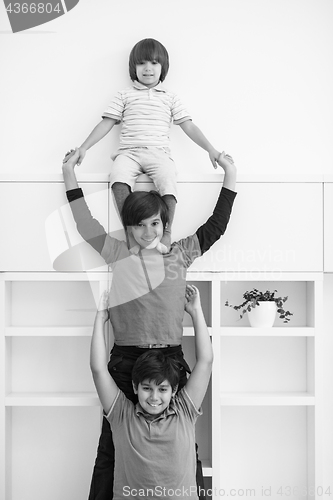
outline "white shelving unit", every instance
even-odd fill
[[[204,312],[213,344],[214,362],[211,382],[203,405],[204,415],[197,423],[197,440],[208,488],[213,488],[213,499],[225,496],[282,498],[283,491],[290,500],[298,498],[316,499],[312,492],[322,485],[322,367],[323,241],[322,184],[314,178],[303,184],[293,180],[279,186],[272,181],[252,181],[241,183],[230,226],[224,238],[192,266],[186,278],[200,287]],[[0,451],[0,500],[57,500],[62,497],[77,500],[87,497],[100,429],[102,414],[89,369],[89,347],[97,300],[111,278],[106,269],[85,273],[72,268],[63,273],[52,270],[44,233],[44,222],[57,207],[67,205],[59,178],[38,182],[0,182],[0,192],[8,207],[15,206],[15,193],[29,200],[36,189],[47,209],[44,214],[27,204],[17,215],[19,222],[25,215],[24,232],[27,247],[23,258],[9,225],[3,228],[8,245],[0,278],[0,341],[1,389],[0,440],[5,444]],[[289,324],[283,324],[278,318],[271,329],[250,328],[246,315],[240,321],[236,311],[225,306],[225,300],[238,305],[245,290],[254,287],[268,289],[273,287],[283,296],[288,295],[287,307],[294,314]],[[259,200],[263,193],[268,191],[272,199],[279,200],[281,189],[285,198],[284,210],[294,228],[301,212],[313,229],[311,236],[303,222],[297,235],[287,234],[285,246],[274,228],[268,228],[263,235],[259,220],[251,235],[248,228],[240,235],[245,208],[252,198]],[[188,200],[202,198],[202,223],[211,212],[211,200],[216,198],[220,185],[212,179],[180,183],[180,201],[175,222],[175,237],[179,238],[195,229],[200,221],[189,217]],[[112,224],[116,217],[104,177],[84,180],[83,190],[90,195],[92,211],[111,232],[120,229]],[[186,360],[192,365],[194,360],[193,330],[189,318],[185,313],[183,346]],[[295,188],[298,196],[296,211],[291,213],[294,203]],[[76,228],[70,227],[70,238],[76,239]],[[308,199],[315,199],[314,206],[308,208]],[[30,219],[33,227],[32,237],[29,231]]]
[[[262,495],[262,487],[269,488],[273,497],[278,497],[282,491],[293,499],[300,493],[307,498],[317,497],[312,493],[322,484],[322,356],[322,295],[323,275],[319,273],[282,273],[278,276],[269,273],[254,275],[250,273],[192,273],[191,280],[206,280],[211,283],[211,320],[210,327],[214,349],[214,361],[212,381],[212,427],[213,431],[212,450],[212,487],[216,495],[221,490],[224,495],[235,495],[235,490],[239,490],[239,495],[244,496],[246,491],[257,499]],[[272,328],[250,328],[246,314],[241,321],[237,312],[224,306],[226,299],[235,304],[240,304],[244,291],[253,287],[261,289],[277,289],[282,296],[288,295],[287,308],[295,314],[289,324],[285,324],[277,318]],[[274,435],[281,435],[275,440]],[[321,492],[318,488],[318,499]]]
[[[231,496],[238,488],[240,496],[244,496],[246,491],[253,496],[261,497],[263,487],[277,497],[283,491],[294,499],[300,491],[306,497],[312,497],[317,485],[322,485],[322,339],[322,289],[323,277],[321,273],[282,273],[278,276],[268,274],[255,276],[251,273],[192,273],[191,280],[205,280],[211,284],[211,317],[210,328],[214,349],[214,364],[212,380],[212,426],[213,430],[212,451],[212,490]],[[272,328],[251,328],[245,315],[240,322],[235,310],[224,307],[227,297],[231,303],[240,303],[244,291],[255,286],[263,291],[277,289],[283,296],[288,295],[287,308],[295,314],[287,325],[277,318]],[[280,440],[274,440],[273,436],[280,433]],[[270,428],[271,422],[275,422],[275,428]]]

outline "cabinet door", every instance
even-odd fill
[[[324,220],[325,224],[324,229],[324,272],[333,272],[333,183],[325,183],[324,188]]]
[[[0,219],[1,232],[0,247],[0,271],[23,271],[82,270],[82,263],[77,263],[83,252],[83,257],[94,255],[94,260],[96,252],[84,242],[77,232],[65,193],[64,185],[60,183],[29,183],[0,183],[0,198],[1,202]],[[107,230],[107,206],[108,194],[107,183],[87,183],[82,186],[92,213]],[[103,265],[102,259],[93,261],[93,268]],[[60,256],[64,257],[58,264],[58,268],[54,264]],[[73,252],[65,253],[70,248]],[[75,251],[79,247],[80,252]]]
[[[191,270],[220,271],[276,272],[289,271],[323,271],[323,242],[322,183],[239,183],[237,185],[237,195],[228,227],[224,236],[203,256],[191,265]],[[179,183],[178,188],[179,193],[173,230],[173,238],[177,240],[195,232],[198,227],[205,222],[211,214],[216,202],[221,185],[217,183]]]

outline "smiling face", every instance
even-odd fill
[[[165,379],[161,384],[157,385],[155,381],[146,379],[139,383],[136,389],[133,383],[134,392],[138,395],[138,399],[141,406],[143,410],[154,417],[156,417],[163,413],[163,412],[169,405],[171,398],[175,393],[175,390],[173,393],[170,383]]]
[[[155,248],[161,239],[163,235],[163,224],[159,213],[152,216],[143,220],[138,223],[137,225],[128,227],[137,243],[143,248],[149,249]]]
[[[136,65],[136,70],[137,80],[142,84],[149,88],[155,87],[159,83],[161,75],[162,67],[160,63],[155,60],[150,61],[143,61]]]

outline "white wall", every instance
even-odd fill
[[[186,103],[194,119],[215,146],[231,153],[236,161],[240,173],[264,172],[319,173],[332,171],[331,139],[333,134],[333,33],[332,28],[333,4],[332,0],[208,0],[201,2],[190,0],[174,0],[149,2],[145,0],[80,0],[77,6],[64,16],[34,29],[12,35],[3,3],[0,7],[1,79],[1,131],[0,172],[58,172],[63,154],[70,147],[80,144],[96,123],[115,91],[129,84],[127,64],[130,49],[140,39],[151,36],[158,39],[168,48],[171,64],[165,86],[178,92]],[[172,132],[174,156],[182,172],[213,172],[205,153],[190,141],[177,126]],[[90,152],[81,168],[83,172],[107,172],[110,166],[109,154],[117,141],[117,133],[114,131]]]

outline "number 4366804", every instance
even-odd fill
[[[9,3],[6,9],[8,13],[24,13],[28,13],[32,14],[39,13],[47,13],[49,14],[53,12],[62,13],[63,11],[62,7],[61,7],[60,3],[53,5],[50,3],[21,3],[23,4],[17,3]]]

